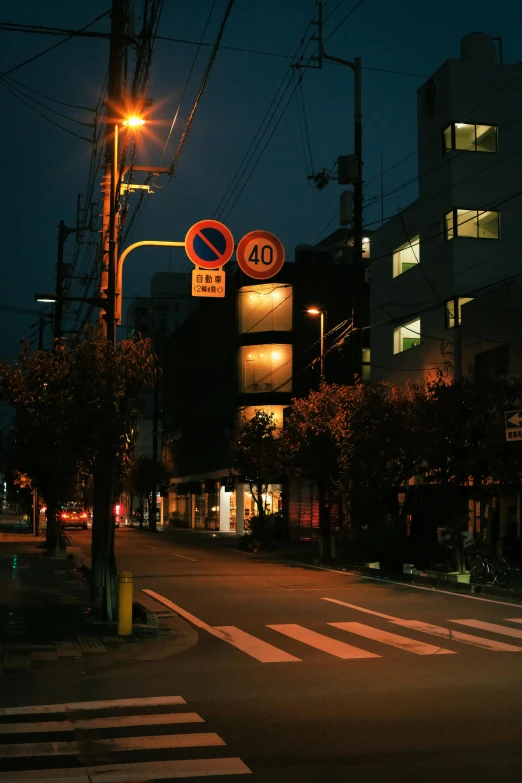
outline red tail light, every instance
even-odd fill
[[[81,518],[86,519],[87,519],[88,516],[86,512],[84,512],[81,514]]]
[[[70,516],[66,513],[64,511],[61,515],[61,518],[64,519],[68,519],[69,517]]]

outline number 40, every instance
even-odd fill
[[[259,253],[259,245],[255,244],[248,258],[249,262],[256,264],[260,262],[265,265],[271,265],[273,262],[273,249],[270,245],[266,245],[262,246]]]

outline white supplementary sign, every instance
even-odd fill
[[[199,268],[192,271],[192,296],[216,298],[223,298],[225,295],[225,274],[222,269],[211,270]]]
[[[505,427],[506,441],[522,440],[522,410],[506,411],[505,414]]]

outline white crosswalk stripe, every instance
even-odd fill
[[[268,625],[269,628],[331,655],[344,659],[369,658],[376,658],[380,656],[329,637],[296,624],[279,624],[275,625]]]
[[[420,655],[447,654],[455,654],[455,651],[417,641],[403,636],[385,631],[366,625],[356,622],[339,622],[337,623],[328,623],[332,626],[382,643]]]
[[[494,640],[492,640],[439,626],[415,620],[406,620],[394,619],[393,623],[416,631],[420,631],[452,641],[461,642],[475,646],[495,652],[522,652],[522,647],[519,647]]]
[[[216,732],[195,729],[194,724],[204,724],[204,719],[195,712],[184,712],[185,700],[178,696],[166,697],[113,700],[5,708],[0,711],[0,763],[2,783],[120,783],[124,781],[140,781],[167,780],[189,777],[209,777],[251,774],[250,770],[240,758],[227,755],[225,742]],[[172,751],[173,757],[165,758],[165,751]],[[197,757],[198,749],[204,753],[204,758]],[[162,759],[158,760],[157,751],[161,751]],[[48,766],[60,763],[55,770]],[[143,711],[156,708],[152,714]],[[179,711],[172,711],[173,706],[179,707]],[[35,770],[35,763],[42,765]]]
[[[449,622],[458,624],[498,634],[512,637],[522,639],[522,630],[488,622],[471,619],[457,620],[449,620]]]

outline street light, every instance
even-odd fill
[[[307,308],[307,313],[311,315],[320,315],[320,379],[323,383],[325,379],[324,372],[324,326],[326,311],[321,310],[315,307]]]
[[[133,127],[137,127],[142,125],[145,124],[145,120],[143,118],[136,116],[131,116],[124,120],[122,124],[125,126]]]

